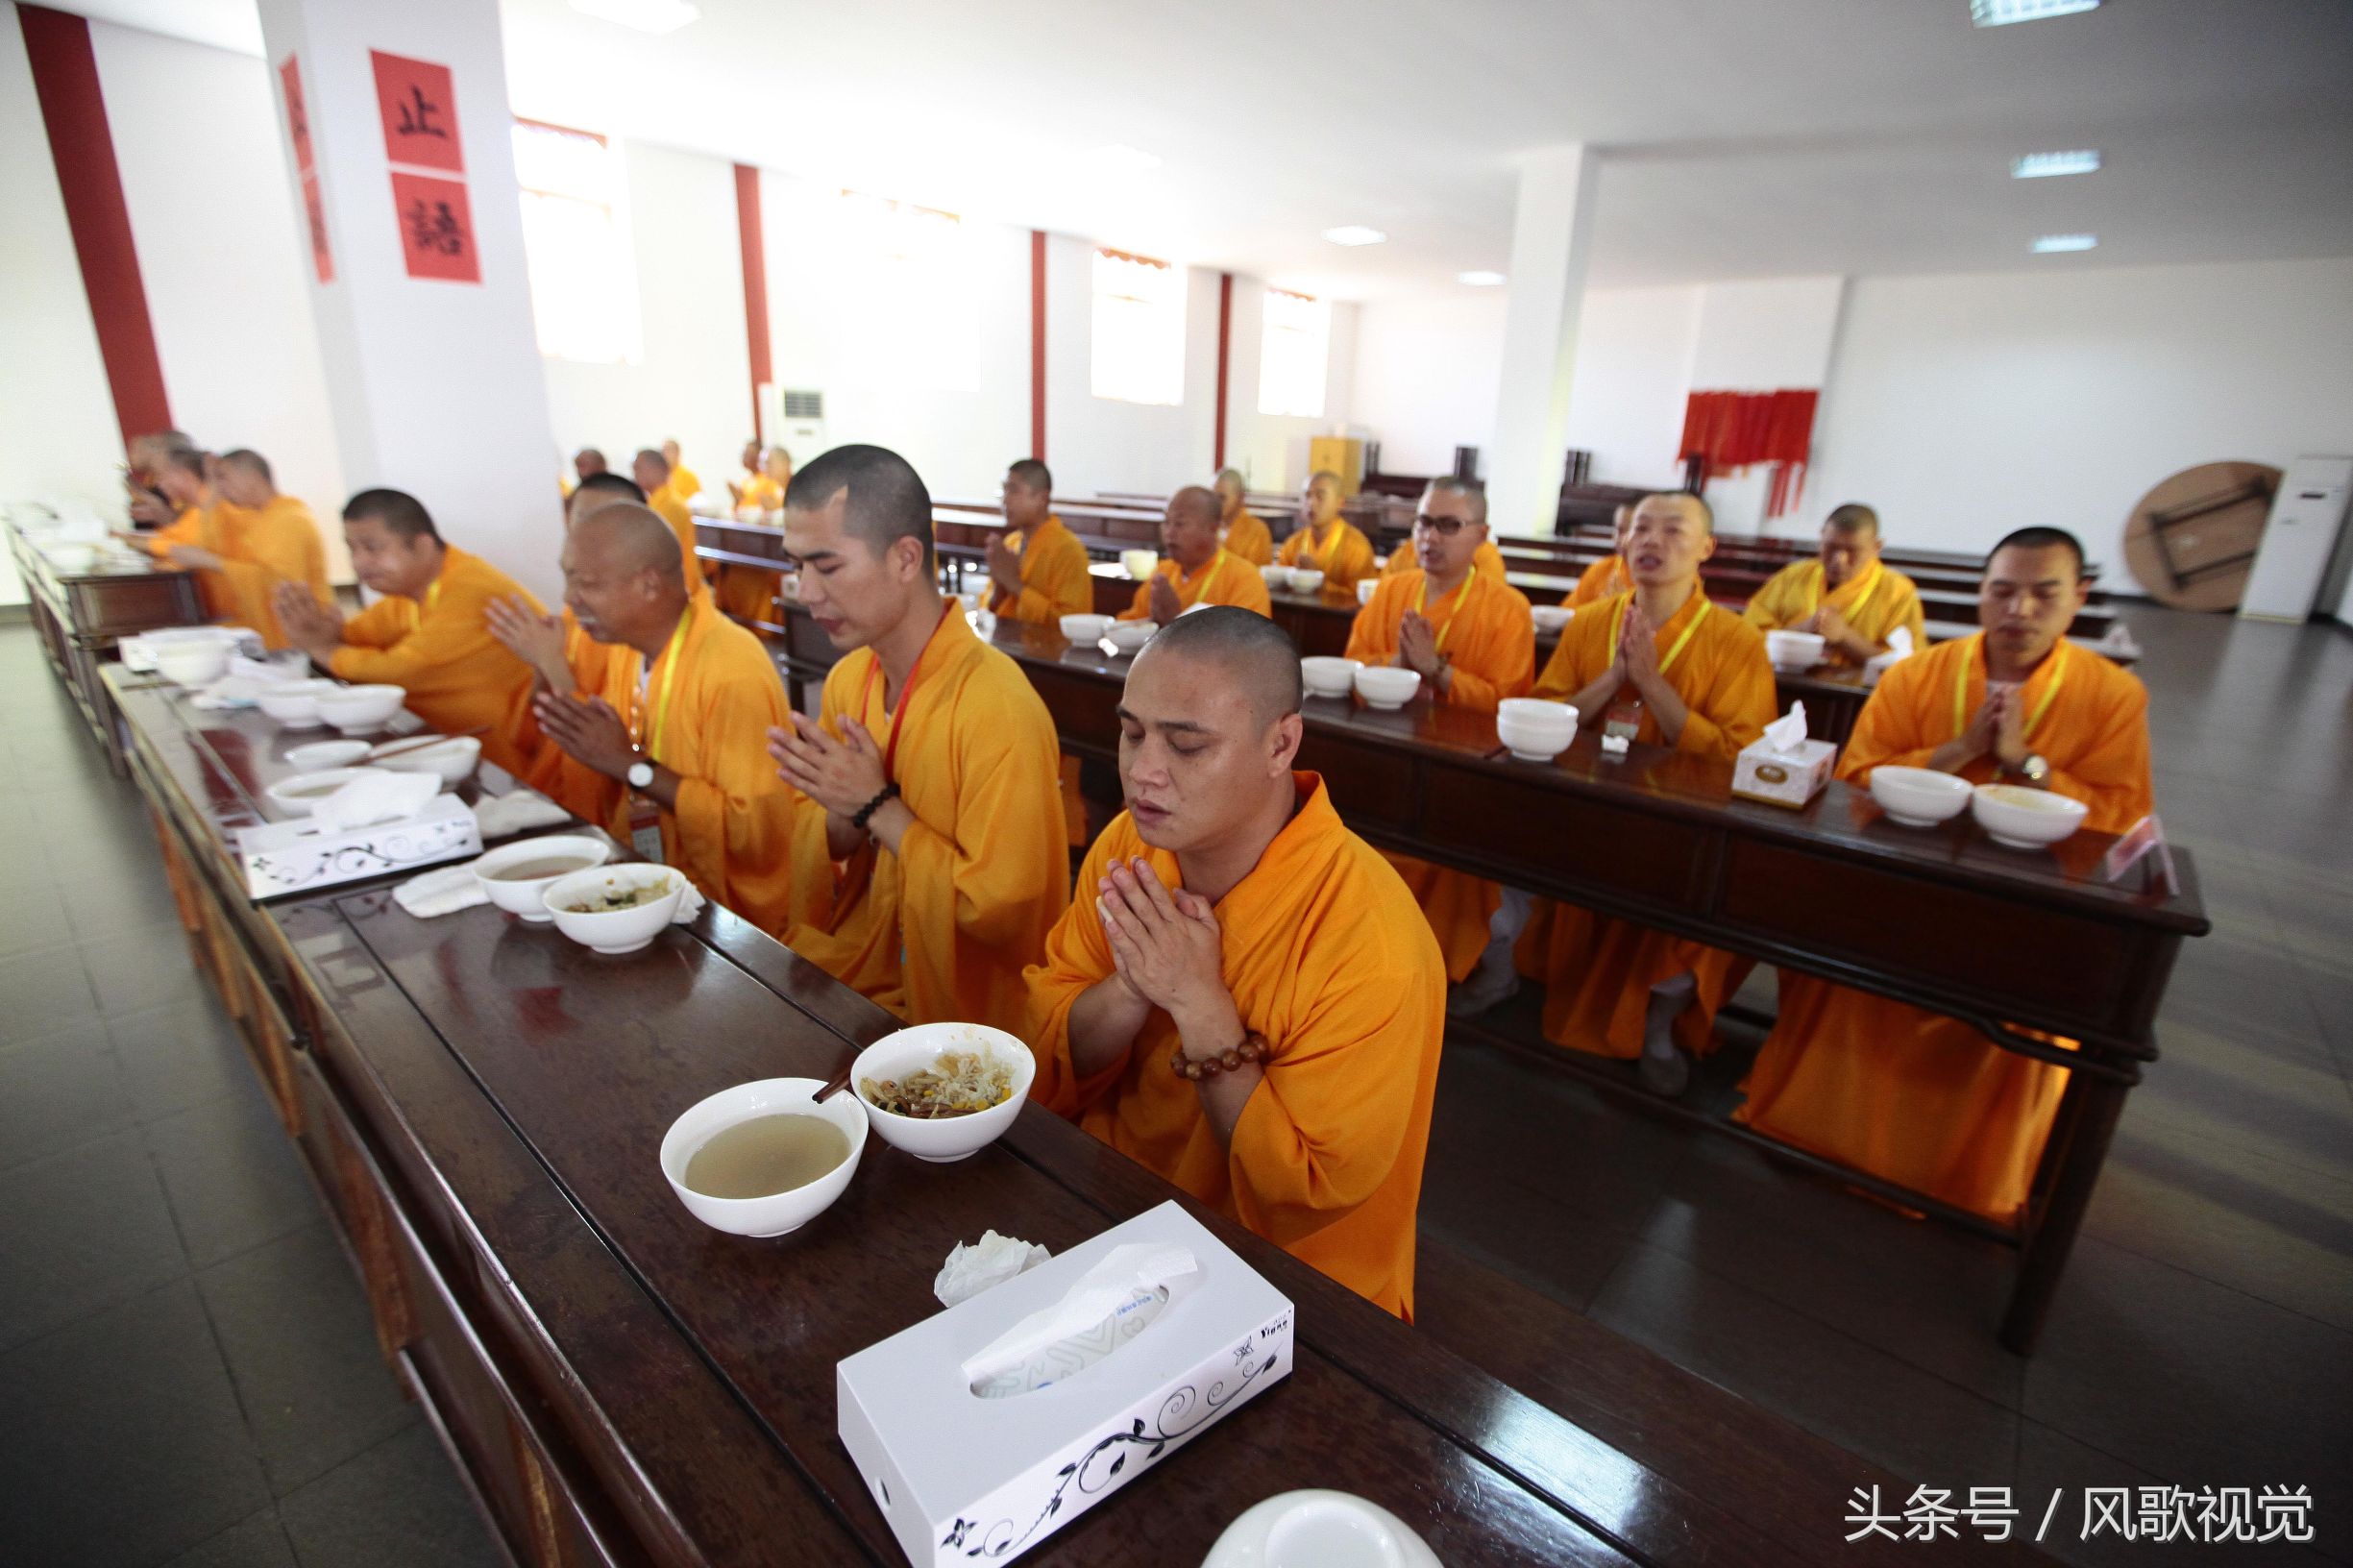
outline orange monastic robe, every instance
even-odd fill
[[[1009,527],[1005,543],[1019,555],[1019,594],[997,589],[992,593],[989,608],[1000,617],[1046,626],[1056,625],[1064,615],[1092,613],[1093,590],[1087,550],[1057,515],[1051,515],[1029,536]]]
[[[781,618],[775,602],[784,568],[767,569],[724,563],[718,566],[716,581],[711,591],[722,610],[740,620],[777,623]],[[691,591],[700,579],[691,576],[686,579]]]
[[[1173,558],[1163,558],[1155,569],[1154,577],[1169,579],[1176,593],[1181,611],[1201,603],[1237,606],[1270,617],[1272,599],[1261,574],[1223,548],[1198,573],[1187,576]],[[1117,615],[1119,620],[1140,620],[1150,618],[1151,582],[1138,585],[1132,604]]]
[[[1556,904],[1524,935],[1518,952],[1524,968],[1533,962],[1548,984],[1543,1029],[1552,1042],[1600,1055],[1630,1060],[1641,1054],[1650,989],[1680,973],[1690,972],[1697,982],[1694,1001],[1676,1019],[1677,1042],[1697,1055],[1712,1049],[1713,1015],[1749,970],[1750,962],[1730,953],[1565,904]],[[1690,712],[1675,749],[1718,757],[1726,766],[1776,718],[1777,687],[1760,633],[1728,611],[1712,604],[1696,582],[1685,604],[1656,632],[1654,645],[1663,672]],[[1631,598],[1621,594],[1581,611],[1570,622],[1535,687],[1534,695],[1563,701],[1603,674],[1613,660],[1620,620]],[[1635,739],[1639,744],[1661,745],[1655,716],[1645,709]],[[1630,685],[1618,700],[1631,699]]]
[[[1533,675],[1533,632],[1529,601],[1514,588],[1473,572],[1458,589],[1434,602],[1425,602],[1428,579],[1419,569],[1385,576],[1354,623],[1344,656],[1370,664],[1395,663],[1403,616],[1417,607],[1436,632],[1439,653],[1453,662],[1452,690],[1436,700],[1478,711],[1494,713],[1502,700],[1528,695]],[[1489,923],[1501,899],[1496,883],[1403,855],[1383,851],[1415,896],[1439,942],[1451,982],[1467,979],[1489,938]]]
[[[665,487],[672,491],[682,504],[691,501],[702,491],[702,482],[698,474],[681,462],[673,466]]]
[[[1826,604],[1844,618],[1856,632],[1884,649],[1891,632],[1900,626],[1909,628],[1915,651],[1926,649],[1924,614],[1916,584],[1909,577],[1878,561],[1825,596],[1826,571],[1819,560],[1795,563],[1780,570],[1763,585],[1743,609],[1743,618],[1761,631],[1791,627],[1808,619]],[[1826,656],[1830,663],[1855,664],[1843,649],[1829,649]]]
[[[271,650],[288,647],[272,600],[277,585],[284,580],[305,584],[322,606],[333,603],[321,534],[311,510],[298,499],[281,494],[257,512],[223,502],[187,509],[170,526],[154,535],[150,546],[159,557],[174,544],[208,550],[222,558],[223,566],[199,572],[200,587],[209,614],[216,620],[257,630]]]
[[[405,706],[436,730],[452,734],[483,725],[482,756],[519,777],[526,772],[530,747],[524,737],[536,733],[527,709],[534,678],[529,667],[490,635],[485,623],[485,608],[492,600],[519,596],[537,608],[537,601],[510,578],[486,562],[453,547],[445,547],[442,572],[421,600],[389,595],[342,625],[343,644],[328,663],[331,674],[355,683],[390,683],[406,690]]]
[[[2067,1069],[1999,1049],[1968,1024],[1784,969],[1777,1024],[1752,1068],[1737,1118],[1763,1133],[2008,1225],[2019,1218],[2065,1087]],[[2062,644],[2024,686],[2027,715],[2050,699],[2027,743],[2050,764],[2048,788],[2088,803],[2087,828],[2120,834],[2154,809],[2144,688],[2130,674],[2084,649]],[[1981,634],[1945,643],[1893,666],[1866,703],[1837,772],[1859,786],[1878,765],[1924,766],[1931,750],[1954,738],[1954,688],[1958,681],[1965,723],[1982,705],[1986,679]],[[1978,759],[1961,772],[1974,783],[1997,776],[1992,759]]]
[[[1632,585],[1621,555],[1613,554],[1588,565],[1572,592],[1562,600],[1562,607],[1578,609],[1630,590]]]
[[[681,492],[676,488],[674,474],[673,479],[650,494],[646,504],[669,523],[680,542],[684,579],[692,591],[701,592],[707,576],[702,563],[696,551],[696,536],[693,519],[686,503],[686,496],[693,492]]]
[[[1474,552],[1472,570],[1476,575],[1490,577],[1499,583],[1507,580],[1507,564],[1498,546],[1490,539],[1482,543]],[[1416,554],[1409,542],[1401,545],[1388,555],[1379,575],[1385,579],[1419,568]]]
[[[1042,963],[1027,972],[1037,1072],[1031,1094],[1103,1141],[1393,1313],[1411,1318],[1416,1213],[1444,1023],[1442,961],[1407,891],[1375,851],[1341,824],[1318,774],[1294,773],[1302,804],[1248,874],[1217,903],[1222,975],[1245,1028],[1264,1037],[1273,1054],[1226,1147],[1220,1145],[1193,1086],[1169,1066],[1178,1039],[1170,1017],[1156,1009],[1118,1064],[1083,1080],[1073,1072],[1068,1039],[1069,1009],[1081,993],[1115,971],[1091,894],[1113,858],[1146,857],[1166,886],[1182,881],[1174,854],[1145,847],[1124,812],[1098,838],[1078,876],[1088,894],[1055,924]]]
[[[897,742],[892,772],[916,821],[895,854],[876,842],[837,870],[825,842],[825,812],[807,802],[798,813],[794,841],[793,923],[785,940],[794,949],[909,1022],[969,1021],[1018,1031],[1025,1016],[1021,971],[1042,951],[1046,933],[1068,901],[1067,832],[1059,790],[1057,735],[1047,710],[1015,660],[980,641],[951,600],[893,713],[885,710],[882,674],[871,649],[854,650],[837,662],[824,683],[820,720],[838,736],[844,717],[856,718],[881,747]]]
[[[1270,531],[1262,521],[1245,508],[1225,530],[1222,543],[1227,551],[1254,567],[1273,564],[1274,547]]]
[[[1310,570],[1320,569],[1326,573],[1325,587],[1335,589],[1351,589],[1359,578],[1374,575],[1376,568],[1371,545],[1362,532],[1344,520],[1336,518],[1318,542],[1309,527],[1302,526],[1284,541],[1276,559],[1280,565]]]
[[[749,474],[744,483],[738,487],[737,507],[753,506],[764,513],[780,509],[784,503],[784,487],[765,473]]]

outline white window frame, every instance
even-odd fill
[[[512,129],[535,332],[542,357],[583,363],[634,364],[643,357],[642,309],[627,208],[623,148],[598,134],[518,117]]]
[[[1096,246],[1091,259],[1091,391],[1096,399],[1157,406],[1179,406],[1183,404],[1186,353],[1185,331],[1188,281],[1185,269],[1165,261]]]
[[[1261,415],[1322,418],[1326,407],[1332,310],[1330,301],[1271,286],[1263,291],[1258,408]]]

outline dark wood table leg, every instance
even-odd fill
[[[2095,1188],[2130,1085],[2095,1073],[2072,1072],[2053,1132],[2066,1139],[2046,1204],[2022,1244],[2021,1266],[1998,1335],[2001,1343],[2016,1355],[2031,1355]]]

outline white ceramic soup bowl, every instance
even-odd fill
[[[1062,635],[1071,643],[1084,646],[1093,645],[1103,638],[1115,618],[1098,614],[1073,614],[1061,617],[1059,625]]]
[[[931,1163],[952,1163],[968,1157],[999,1137],[1017,1116],[1034,1079],[1035,1060],[1027,1046],[1012,1034],[980,1024],[948,1022],[915,1026],[893,1033],[866,1047],[854,1061],[848,1097],[854,1094],[877,1133],[894,1147]],[[896,1079],[932,1066],[943,1053],[982,1051],[1012,1069],[1012,1092],[1001,1104],[968,1115],[937,1118],[912,1117],[886,1111],[867,1099],[865,1082]]]
[[[1316,594],[1321,592],[1325,581],[1325,572],[1316,569],[1291,568],[1288,572],[1288,585],[1292,592],[1300,594]]]
[[[824,1084],[810,1078],[776,1078],[740,1085],[706,1097],[679,1115],[663,1139],[659,1157],[664,1175],[682,1205],[699,1220],[722,1232],[752,1237],[776,1237],[797,1229],[830,1206],[845,1190],[854,1175],[867,1141],[868,1118],[851,1092],[840,1092],[820,1105],[811,1098]],[[760,1116],[784,1114],[810,1115],[840,1128],[849,1143],[847,1156],[827,1173],[802,1186],[754,1198],[730,1199],[708,1196],[686,1186],[684,1176],[693,1157],[718,1133]]]
[[[1356,585],[1356,596],[1360,606],[1368,604],[1379,587],[1380,578],[1367,576],[1359,580]]]
[[[1997,843],[2013,848],[2037,849],[2063,840],[2078,830],[2088,814],[2087,804],[2057,793],[2014,785],[1987,784],[1975,787],[1972,796],[1972,808],[1976,821]]]
[[[1363,666],[1355,671],[1354,689],[1369,708],[1387,710],[1400,709],[1414,697],[1422,680],[1418,672],[1387,666]]]
[[[1140,582],[1149,578],[1156,571],[1160,558],[1155,551],[1140,549],[1133,549],[1121,551],[1120,560],[1130,578]]]
[[[532,923],[548,923],[553,919],[543,897],[550,885],[576,871],[606,864],[613,847],[603,839],[583,835],[551,835],[526,839],[492,849],[477,859],[472,869],[492,905]],[[521,878],[500,874],[539,862],[573,862],[579,864],[542,875]]]
[[[1266,564],[1259,568],[1264,584],[1271,590],[1280,591],[1288,589],[1289,583],[1289,569],[1278,564]]]
[[[290,775],[267,787],[264,793],[279,809],[292,817],[309,817],[320,802],[345,785],[379,771],[365,768],[341,767]]]
[[[289,747],[284,754],[286,761],[305,771],[348,768],[361,763],[371,749],[367,742],[352,740],[313,742]]]
[[[1547,763],[1567,747],[1576,737],[1578,709],[1558,702],[1533,698],[1508,698],[1500,703],[1497,719],[1498,736],[1517,760]]]
[[[1360,661],[1343,657],[1320,655],[1301,658],[1302,680],[1309,696],[1328,698],[1345,698],[1353,688],[1356,674],[1363,667]]]
[[[318,716],[339,731],[348,734],[362,733],[379,729],[401,708],[406,694],[403,688],[394,685],[373,684],[331,688],[316,694],[313,700]]]
[[[313,678],[292,680],[260,687],[257,692],[257,703],[264,715],[287,728],[312,727],[322,723],[315,701],[322,693],[337,689],[333,681]]]
[[[1776,669],[1794,672],[1806,670],[1821,662],[1827,642],[1821,634],[1785,630],[1774,630],[1766,634],[1768,658]]]
[[[1535,630],[1540,634],[1556,633],[1565,627],[1574,615],[1575,611],[1565,605],[1532,605],[1532,617]]]
[[[473,773],[479,760],[482,743],[478,737],[451,737],[432,744],[406,748],[379,757],[375,765],[396,772],[436,774],[445,786],[453,788]]]
[[[231,651],[230,646],[222,642],[185,642],[164,646],[156,654],[157,673],[181,687],[207,686],[226,674]]]
[[[600,866],[558,878],[542,893],[543,903],[563,935],[603,955],[618,956],[643,950],[670,922],[688,886],[684,874],[674,868],[652,863],[633,862]],[[583,910],[580,906],[610,894],[646,890],[650,895],[626,908],[601,911]]]
[[[1155,622],[1144,620],[1114,620],[1103,634],[1122,656],[1138,652],[1159,629]]]
[[[1874,769],[1868,785],[1873,797],[1891,819],[1901,824],[1919,827],[1935,826],[1967,810],[1973,791],[1970,782],[1956,775],[1924,768],[1885,765]]]

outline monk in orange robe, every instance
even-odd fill
[[[649,449],[638,452],[632,462],[632,478],[647,497],[646,504],[670,524],[679,543],[684,577],[693,591],[700,591],[710,576],[696,551],[696,533],[687,500],[695,492],[680,490],[664,453]]]
[[[738,520],[772,526],[792,476],[792,458],[782,446],[770,447],[763,455],[755,443],[746,446],[747,461],[760,464],[743,485],[734,487],[738,503]],[[778,618],[776,600],[782,572],[727,563],[719,567],[714,592],[721,608],[737,620],[775,622]]]
[[[1312,476],[1303,494],[1299,527],[1284,541],[1276,559],[1283,567],[1324,571],[1326,589],[1352,589],[1358,579],[1376,574],[1373,551],[1363,533],[1338,516],[1342,499],[1338,477],[1329,472],[1319,472]]]
[[[702,482],[695,472],[684,463],[680,444],[674,438],[668,438],[661,444],[660,454],[669,471],[669,485],[681,504],[689,503],[702,492]]]
[[[1265,523],[1248,510],[1245,503],[1246,480],[1238,470],[1228,468],[1219,472],[1213,485],[1220,505],[1220,541],[1229,553],[1253,568],[1274,563],[1274,544]]]
[[[529,597],[511,579],[486,562],[444,543],[423,504],[402,491],[373,488],[354,496],[343,510],[344,536],[359,581],[383,598],[349,621],[315,600],[306,584],[280,583],[274,605],[289,642],[331,674],[352,683],[390,683],[405,690],[405,706],[437,731],[456,734],[481,729],[482,756],[520,777],[528,760],[530,669],[492,636],[485,623],[485,609],[494,600]]]
[[[1052,477],[1044,462],[1024,458],[1009,466],[1002,487],[1005,531],[988,545],[988,570],[993,583],[988,606],[998,617],[1053,627],[1066,615],[1092,613],[1093,588],[1087,550],[1051,510]]]
[[[1790,565],[1770,577],[1744,608],[1743,618],[1763,632],[1782,628],[1823,635],[1826,662],[1855,668],[1887,649],[1890,634],[1899,627],[1908,630],[1914,650],[1925,649],[1924,615],[1916,583],[1881,561],[1879,519],[1871,507],[1848,502],[1832,510],[1823,524],[1818,559]]]
[[[303,586],[322,605],[332,602],[316,520],[302,502],[276,492],[267,462],[258,453],[244,449],[215,459],[184,448],[165,454],[160,476],[165,493],[183,496],[189,502],[172,526],[153,535],[129,535],[160,557],[198,573],[200,589],[211,619],[257,630],[271,650],[289,646],[275,610],[276,587],[288,581]]]
[[[1302,734],[1297,651],[1274,622],[1232,607],[1213,607],[1170,623],[1135,659],[1119,704],[1121,782],[1127,807],[1094,843],[1078,876],[1082,896],[1054,927],[1041,963],[1028,972],[1036,1098],[1117,1150],[1391,1312],[1411,1318],[1416,1213],[1442,1035],[1443,962],[1408,892],[1376,852],[1342,825],[1319,775],[1291,769]]]
[[[1264,615],[1271,614],[1271,598],[1261,575],[1219,543],[1217,500],[1212,491],[1194,485],[1177,491],[1168,503],[1162,529],[1164,554],[1149,580],[1138,587],[1132,604],[1117,615],[1120,620],[1150,620],[1164,626],[1187,610],[1201,604],[1228,604]]]
[[[893,452],[854,444],[830,450],[795,477],[783,519],[789,551],[800,567],[801,600],[837,648],[846,650],[825,679],[819,721],[797,714],[770,735],[772,754],[807,799],[796,815],[790,946],[909,1022],[971,1021],[1017,1031],[1025,1015],[1021,972],[1068,901],[1068,844],[1057,782],[1057,733],[1042,701],[1014,660],[978,639],[955,600],[942,599],[935,577],[930,497],[914,469]]]
[[[138,528],[152,530],[167,527],[185,511],[185,502],[175,502],[162,487],[161,475],[172,453],[183,451],[201,453],[190,436],[174,429],[133,435],[126,443],[127,461],[122,470],[128,515]],[[134,537],[134,543],[143,543],[143,537]]]
[[[566,606],[578,640],[569,646],[565,624],[512,600],[488,608],[489,629],[541,676],[532,711],[564,781],[556,792],[563,802],[623,842],[631,840],[631,796],[643,796],[658,810],[662,861],[680,869],[705,896],[771,933],[783,930],[789,903],[789,862],[796,802],[765,755],[766,734],[787,721],[791,706],[773,662],[756,635],[727,620],[709,596],[688,593],[667,523],[643,505],[624,501],[588,509],[570,527],[563,551]]]
[[[1709,509],[1697,495],[1648,496],[1636,506],[1626,555],[1634,590],[1583,610],[1566,626],[1533,694],[1574,704],[1585,728],[1631,724],[1633,741],[1731,761],[1776,716],[1777,689],[1760,632],[1706,599],[1698,572],[1715,545]],[[1643,1082],[1662,1096],[1679,1095],[1688,1083],[1691,1054],[1711,1050],[1713,1015],[1751,967],[1733,954],[1566,905],[1555,905],[1546,927],[1529,931],[1522,962],[1535,961],[1547,981],[1544,1032],[1556,1044],[1619,1059],[1639,1059]]]
[[[1630,590],[1632,583],[1625,564],[1624,552],[1634,508],[1630,505],[1620,505],[1613,515],[1616,550],[1612,554],[1589,565],[1571,593],[1563,599],[1561,606],[1576,609]]]
[[[1410,555],[1422,565],[1385,576],[1353,624],[1345,656],[1364,663],[1414,669],[1424,677],[1416,698],[1492,714],[1504,699],[1527,696],[1533,676],[1533,627],[1528,600],[1506,583],[1483,576],[1474,568],[1478,551],[1486,545],[1485,494],[1476,482],[1444,477],[1432,481],[1418,507]],[[1502,892],[1494,882],[1385,851],[1421,906],[1440,944],[1451,982],[1466,980],[1488,944]]]
[[[1893,665],[1866,703],[1839,766],[1839,776],[1860,786],[1877,766],[1925,767],[1981,783],[1998,780],[2058,792],[2087,803],[2089,830],[2121,834],[2153,810],[2145,691],[2130,674],[2064,637],[2089,594],[2079,544],[2063,530],[2031,527],[2009,535],[1990,556],[1980,591],[1980,634],[1947,642]],[[1751,1070],[1737,1117],[1761,1133],[2005,1224],[2018,1223],[2066,1084],[2067,1069],[1998,1048],[1965,1023],[1784,969],[1777,1023]]]

